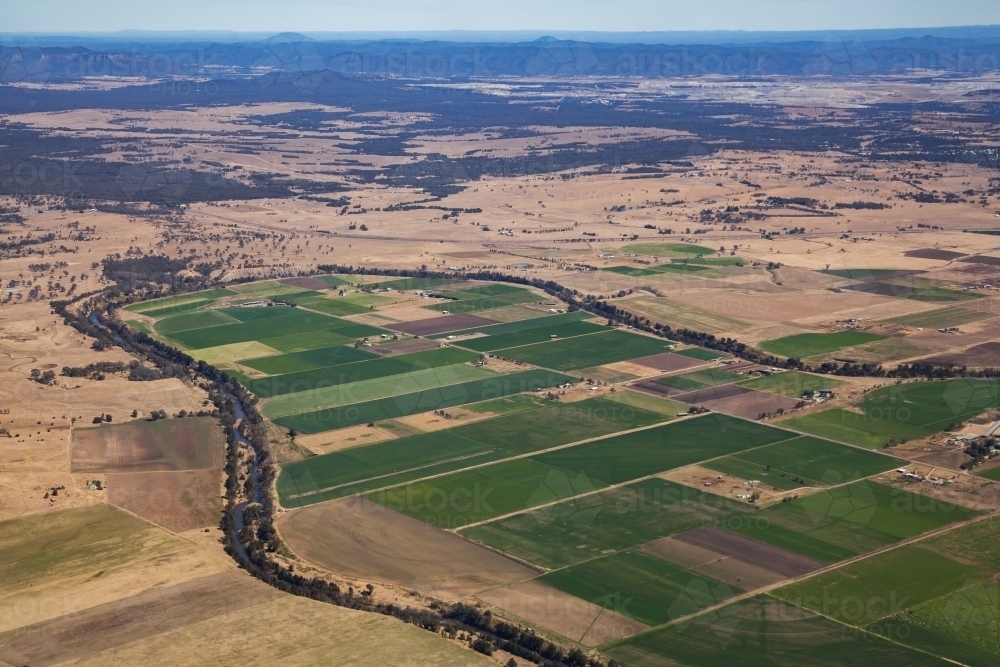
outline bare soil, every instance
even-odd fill
[[[712,527],[704,527],[676,535],[676,539],[734,557],[751,564],[759,566],[790,577],[799,576],[823,567],[825,563],[727,531]]]
[[[466,314],[457,314],[386,325],[389,328],[413,335],[423,336],[495,324],[496,322],[478,316]]]
[[[785,575],[755,564],[748,563],[732,556],[715,552],[668,537],[656,541],[645,546],[643,550],[672,562],[689,566],[694,571],[738,589],[747,592],[771,585],[787,578]],[[706,558],[700,562],[691,562],[697,558]],[[674,559],[688,560],[687,564]],[[701,553],[689,551],[696,549]]]
[[[222,513],[221,471],[214,469],[180,471],[107,473],[106,477],[108,502],[175,533],[218,525]]]
[[[454,600],[494,587],[532,578],[539,573],[535,570],[468,541],[455,534],[428,525],[360,498],[348,498],[298,509],[282,514],[278,523],[280,533],[295,554],[324,568],[347,576],[414,589],[441,599]]]
[[[570,640],[589,646],[595,646],[632,635],[647,629],[646,625],[579,598],[560,591],[537,581],[527,581],[522,583],[478,593],[477,598],[497,607],[519,619],[541,626]]]
[[[440,345],[437,341],[426,339],[409,339],[405,340],[376,346],[370,350],[377,355],[390,356],[423,351],[432,349],[436,349]]]
[[[221,468],[225,443],[221,427],[216,419],[208,416],[157,421],[137,420],[121,424],[103,424],[99,426],[74,430],[72,438],[72,467],[74,472],[140,472]]]

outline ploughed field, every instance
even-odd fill
[[[406,280],[379,283],[396,291],[430,290],[429,316],[377,327],[347,319],[368,312],[391,313],[395,302],[418,297],[398,292],[353,294],[348,278],[320,275],[326,294],[314,282],[262,283],[129,308],[158,336],[230,371],[262,400],[262,414],[291,433],[315,433],[371,423],[396,426],[385,439],[283,464],[277,483],[282,537],[298,556],[348,577],[419,590],[444,599],[478,599],[497,606],[497,612],[632,665],[803,664],[839,665],[858,656],[891,665],[994,664],[1000,654],[996,607],[996,522],[976,511],[874,480],[907,462],[874,450],[889,442],[930,435],[997,405],[996,382],[970,379],[892,385],[869,393],[855,406],[811,411],[776,424],[761,423],[757,415],[789,409],[810,392],[841,387],[842,381],[792,370],[754,378],[717,364],[718,353],[700,348],[675,349],[671,341],[604,326],[581,312],[551,313],[547,306],[513,321],[490,321],[491,310],[534,307],[546,298],[518,286]],[[634,385],[595,394],[564,388],[600,366],[649,368]],[[853,335],[782,340],[778,345],[787,356],[813,356],[868,342]],[[424,430],[409,415],[460,408],[470,418]],[[677,476],[691,467],[748,488],[742,496]],[[700,266],[697,246],[655,244],[678,267]],[[753,491],[761,482],[777,490],[781,499],[757,506]],[[706,414],[683,413],[690,405],[711,407]],[[824,607],[828,591],[836,591],[837,608]],[[880,604],[901,599],[899,610]]]

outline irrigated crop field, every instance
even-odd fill
[[[316,450],[329,452],[284,463],[277,481],[278,498],[288,512],[278,524],[284,540],[305,561],[343,576],[418,589],[446,599],[476,597],[508,614],[592,647],[632,665],[660,665],[664,655],[688,665],[713,664],[715,657],[752,665],[772,652],[716,650],[704,642],[717,633],[778,645],[793,659],[835,665],[830,656],[863,655],[890,664],[938,664],[937,654],[979,666],[1000,644],[988,633],[941,628],[953,606],[976,608],[996,564],[955,553],[987,554],[985,535],[952,531],[921,544],[869,554],[979,516],[971,510],[870,480],[909,462],[865,449],[936,433],[997,406],[996,383],[977,379],[887,385],[863,395],[854,406],[802,409],[801,396],[820,390],[853,391],[846,380],[793,369],[750,378],[762,367],[743,363],[715,366],[722,353],[693,345],[668,353],[669,340],[605,326],[582,312],[549,314],[533,291],[504,285],[406,280],[382,282],[398,292],[335,294],[311,284],[272,283],[143,309],[157,336],[222,365],[262,399],[261,413],[296,438],[351,427],[348,440]],[[812,357],[894,341],[880,334],[848,332],[785,336],[762,346],[782,356]],[[838,598],[882,597],[913,588],[905,619],[869,611],[850,619],[814,606],[814,600],[835,589]],[[684,262],[619,271],[644,276],[735,268],[694,263],[702,249],[682,244],[654,245]],[[130,510],[171,527],[139,491],[141,480],[123,479]],[[205,523],[205,503],[178,477],[169,488],[190,507],[183,520]],[[616,374],[635,379],[635,388],[580,387],[581,375],[617,383]],[[913,639],[889,644],[878,635],[903,622]],[[726,601],[791,579],[796,583],[726,606]],[[778,426],[753,420],[780,410],[794,413]],[[392,331],[352,321],[382,314]],[[684,416],[691,406],[708,406],[714,413]],[[769,620],[765,629],[748,624],[750,613]],[[404,293],[409,289],[442,289],[429,297]],[[288,305],[239,306],[247,298]],[[512,318],[510,308],[539,309]],[[450,314],[422,318],[420,311],[446,311]],[[951,547],[937,544],[947,535],[956,535]],[[365,424],[379,425],[367,442]],[[928,581],[909,588],[909,576]],[[451,424],[447,412],[462,408]]]

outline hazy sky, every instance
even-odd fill
[[[112,31],[131,29],[160,30],[316,31],[503,30],[657,31],[664,30],[815,30],[1000,24],[1000,0],[515,0],[67,0],[0,0],[0,32],[51,32]]]

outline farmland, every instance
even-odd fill
[[[532,370],[454,384],[358,403],[353,403],[326,409],[300,413],[280,418],[274,421],[287,428],[306,434],[335,429],[361,423],[373,422],[422,412],[426,412],[519,393],[553,387],[575,380],[569,376],[542,370]]]
[[[781,356],[792,358],[803,358],[832,353],[844,348],[882,340],[886,338],[882,335],[856,331],[842,331],[834,333],[813,333],[799,334],[763,342],[759,345],[765,351]]]
[[[939,502],[931,498],[867,481],[861,480],[819,491],[813,494],[766,508],[758,515],[765,520],[755,522],[739,521],[727,524],[727,528],[744,535],[824,562],[834,562],[953,523],[973,518],[976,513],[960,507]]]
[[[805,664],[827,667],[838,667],[858,660],[886,667],[944,667],[947,663],[939,658],[889,642],[867,632],[845,632],[839,623],[765,596],[758,596],[731,604],[679,624],[641,634],[612,644],[605,648],[606,653],[623,664],[647,667],[663,665],[665,656],[678,663],[692,667],[713,667],[724,664],[740,667],[796,667]]]
[[[707,369],[679,375],[673,375],[656,380],[661,384],[677,389],[679,393],[707,388],[725,384],[734,383],[740,380],[742,376],[720,369]]]
[[[616,362],[656,354],[664,351],[668,343],[664,340],[617,330],[602,333],[540,343],[509,349],[496,350],[497,355],[544,367],[562,371],[572,370]]]
[[[996,381],[966,378],[936,382],[911,383],[880,388],[867,394],[858,404],[859,411],[850,411],[837,408],[790,419],[784,422],[787,427],[865,447],[876,448],[889,442],[920,438],[942,431],[952,425],[958,424],[986,410],[997,406],[1000,395]]]
[[[542,582],[582,599],[590,601],[649,625],[658,625],[696,612],[702,607],[717,603],[741,591],[651,555],[641,552],[622,552],[549,573],[539,578]]]
[[[636,546],[720,520],[734,513],[752,512],[745,505],[655,477],[624,486],[600,492],[584,498],[567,500],[539,510],[534,510],[466,529],[460,532],[468,538],[519,558],[549,568],[565,567],[607,553]]]
[[[541,450],[588,438],[656,423],[663,420],[662,415],[638,408],[624,408],[621,404],[597,398],[570,404],[541,407],[531,404],[525,412],[518,408],[505,415],[432,434],[423,434],[312,458],[286,466],[278,480],[278,490],[283,502],[292,502],[292,495],[313,494],[320,490],[343,486],[345,490],[334,497],[364,490],[360,483],[370,479],[376,488],[401,482],[400,474],[416,478],[446,471],[448,466],[464,467],[494,459]],[[501,398],[482,404],[490,409]],[[324,498],[317,496],[303,501],[316,502]]]
[[[772,393],[792,398],[798,398],[809,392],[814,392],[823,389],[834,389],[843,385],[843,381],[823,376],[814,375],[795,371],[787,371],[740,382],[741,386],[760,391]]]
[[[897,467],[903,462],[899,459],[867,452],[828,441],[810,437],[803,437],[757,448],[743,453],[712,460],[704,466],[743,479],[758,479],[779,489],[786,490],[809,486],[827,486],[842,483],[846,480],[863,478]]]
[[[466,348],[477,351],[487,352],[544,342],[554,339],[566,339],[605,331],[606,327],[586,322],[574,322],[551,327],[538,327],[517,332],[506,333],[460,341],[458,344]]]

